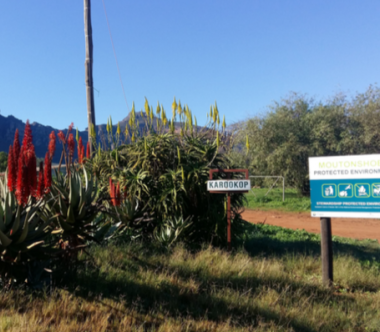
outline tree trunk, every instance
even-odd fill
[[[94,143],[91,136],[91,132],[92,124],[95,129],[95,118],[93,80],[92,72],[93,64],[93,50],[92,37],[91,14],[91,0],[84,0],[84,17],[85,39],[85,47],[86,51],[85,66],[85,81],[86,87],[87,107],[88,129],[88,139],[90,143],[91,156],[93,151],[95,142]]]

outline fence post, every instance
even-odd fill
[[[333,262],[332,243],[331,220],[331,218],[320,218],[321,226],[321,247],[322,269],[322,279],[323,283],[327,286],[331,286],[333,282]]]

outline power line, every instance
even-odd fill
[[[121,75],[118,62],[116,53],[113,40],[111,31],[110,27],[107,13],[105,5],[104,0],[102,0],[104,11],[107,23],[109,33],[112,45],[114,55],[116,63],[120,81],[124,97],[127,107],[129,113],[129,108],[126,96],[125,91],[123,84]]]

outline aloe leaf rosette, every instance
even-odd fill
[[[51,232],[51,221],[44,215],[43,211],[45,208],[44,200],[35,201],[30,196],[26,205],[24,206],[18,204],[14,193],[9,191],[6,184],[6,176],[4,181],[0,180],[0,273],[3,284],[7,280],[16,280],[24,278],[27,270],[27,264],[34,260],[46,260],[50,258],[53,252],[50,247],[50,243],[46,240]]]
[[[103,216],[104,208],[102,204],[103,199],[103,193],[98,188],[97,182],[95,178],[90,178],[83,167],[79,169],[72,168],[69,175],[64,176],[60,173],[56,173],[56,178],[52,185],[50,193],[51,198],[47,203],[47,208],[52,216],[54,216],[53,220],[64,241],[68,242],[71,248],[82,246],[88,241],[101,241],[106,229],[110,227],[104,220]]]

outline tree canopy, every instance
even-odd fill
[[[335,96],[326,102],[317,102],[303,95],[293,94],[287,98],[273,104],[265,115],[254,117],[237,125],[237,139],[241,147],[245,142],[247,135],[249,140],[249,152],[243,159],[252,174],[261,175],[280,175],[286,178],[287,185],[294,186],[304,194],[309,194],[308,163],[308,157],[315,156],[322,156],[356,154],[371,154],[380,152],[379,128],[380,122],[380,89],[371,85],[365,93],[358,94],[350,100],[341,95]],[[245,152],[240,148],[240,159]]]

